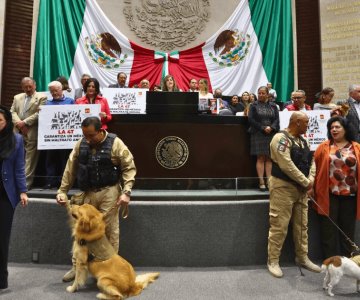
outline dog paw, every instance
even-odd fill
[[[74,285],[70,285],[72,286],[69,286],[66,288],[67,292],[73,293],[77,290],[75,286]]]
[[[96,296],[96,298],[101,299],[108,299],[106,295],[102,293],[98,293]]]

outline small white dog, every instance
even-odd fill
[[[351,258],[344,257],[340,256],[335,256],[328,258],[323,262],[322,267],[322,272],[326,273],[323,283],[323,287],[327,292],[329,296],[334,296],[332,289],[337,285],[340,280],[344,275],[348,276],[357,280],[357,292],[360,292],[360,254]]]

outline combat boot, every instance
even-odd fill
[[[278,262],[268,262],[267,267],[268,265],[268,269],[271,275],[277,278],[279,278],[283,277],[283,273],[280,267]]]
[[[63,276],[62,281],[65,282],[70,282],[74,280],[75,278],[76,272],[75,265],[73,265],[71,269]]]
[[[320,273],[321,272],[321,268],[312,262],[310,260],[307,256],[303,258],[301,258],[301,259],[297,257],[295,258],[295,262],[297,266],[302,267],[312,272]]]

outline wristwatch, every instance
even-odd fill
[[[131,196],[131,191],[125,190],[121,193],[128,195],[126,196]]]

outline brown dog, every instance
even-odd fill
[[[74,292],[81,286],[85,284],[88,270],[97,280],[97,285],[101,292],[96,297],[100,299],[122,299],[140,294],[145,287],[159,276],[159,273],[149,273],[136,276],[135,272],[131,264],[117,254],[109,242],[105,235],[105,223],[103,220],[103,214],[97,210],[93,205],[85,204],[81,206],[73,205],[71,209],[71,215],[75,220],[73,230],[74,242],[73,247],[73,251],[76,262],[76,276],[72,285],[67,287],[67,292]]]

